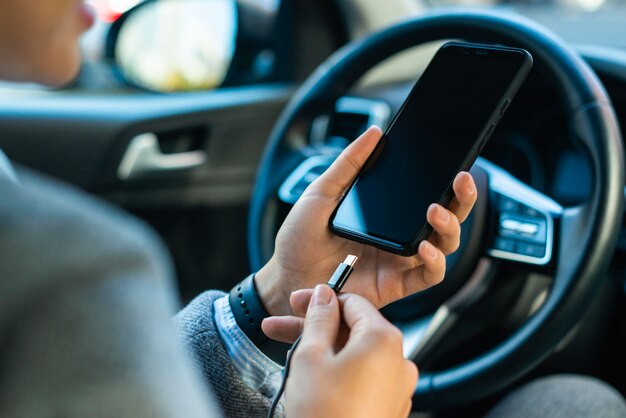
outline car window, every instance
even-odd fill
[[[575,44],[589,44],[619,47],[626,47],[626,3],[618,0],[417,0],[422,6],[432,8],[457,6],[483,8],[494,8],[513,11],[526,16],[548,27],[563,37],[568,41]]]

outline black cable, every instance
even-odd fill
[[[338,294],[344,286],[353,270],[356,263],[358,261],[358,257],[353,255],[348,255],[344,261],[337,268],[329,280],[327,285],[330,287]],[[299,336],[292,345],[286,357],[285,366],[283,370],[283,378],[280,386],[276,394],[268,411],[267,418],[273,418],[277,407],[284,392],[289,374],[291,361],[293,355],[301,340],[302,336]]]
[[[301,340],[301,335],[295,341],[289,351],[286,358],[285,366],[283,370],[283,378],[280,386],[273,400],[268,413],[268,418],[273,418],[277,407],[284,392],[288,376],[289,375],[291,359],[298,345]]]

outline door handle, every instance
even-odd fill
[[[126,180],[157,173],[186,170],[192,169],[202,165],[207,161],[207,152],[199,150],[172,154],[164,154],[159,145],[157,136],[153,133],[146,133],[136,136],[131,140],[119,166],[117,171],[119,179]]]

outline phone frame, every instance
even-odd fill
[[[524,60],[511,83],[494,109],[464,160],[459,166],[447,187],[436,202],[444,207],[448,206],[454,195],[452,186],[455,176],[462,171],[468,171],[473,165],[491,136],[531,69],[533,64],[533,58],[529,52],[520,48],[486,45],[481,44],[452,41],[441,46],[431,61],[435,59],[440,52],[449,47],[458,47],[466,49],[465,54],[487,55],[490,51],[522,53]],[[372,159],[377,157],[379,148],[403,111],[408,102],[413,96],[420,83],[421,77],[414,85],[409,94],[389,125],[376,147],[358,174],[345,192],[329,219],[329,226],[332,232],[341,237],[372,246],[394,254],[409,256],[416,254],[421,241],[428,239],[432,232],[432,228],[426,219],[411,240],[405,243],[397,243],[381,237],[341,227],[334,224],[336,213],[350,191],[367,167],[373,163]]]

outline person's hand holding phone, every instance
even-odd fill
[[[354,254],[360,258],[359,264],[344,290],[364,297],[378,308],[439,283],[444,277],[446,265],[445,256],[455,251],[460,243],[460,224],[466,219],[476,200],[477,193],[475,185],[470,173],[460,173],[455,179],[453,188],[455,196],[447,209],[434,204],[428,210],[427,219],[433,230],[431,237],[420,244],[416,255],[407,257],[396,255],[333,235],[328,226],[329,219],[341,198],[359,172],[381,137],[382,133],[378,127],[372,127],[346,148],[326,172],[310,185],[289,213],[278,233],[273,257],[256,275],[256,287],[268,312],[273,315],[290,315],[289,296],[295,290],[311,288],[320,283],[325,283],[346,254]]]
[[[412,395],[417,384],[418,375],[416,365],[403,357],[401,332],[384,318],[373,305],[361,297],[353,294],[343,294],[338,298],[327,285],[319,285],[314,289],[307,311],[301,341],[293,356],[285,395],[286,417],[406,417],[410,413]],[[348,332],[347,340],[340,349],[336,348],[341,322]]]

